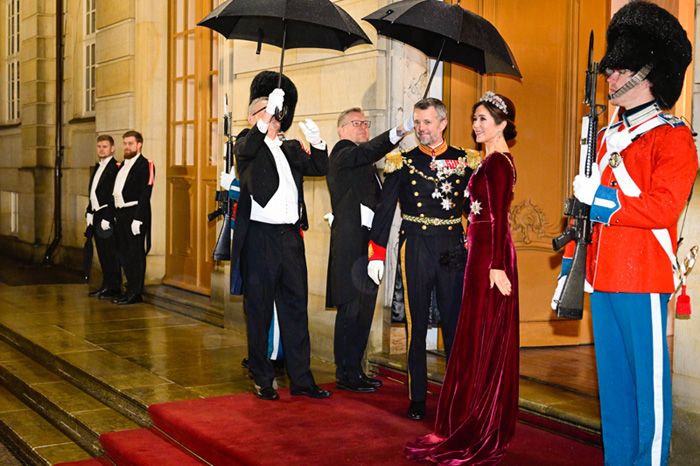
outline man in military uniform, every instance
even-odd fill
[[[695,179],[698,165],[696,149],[690,130],[680,119],[661,113],[661,109],[671,108],[681,93],[685,71],[692,58],[691,44],[677,19],[659,6],[645,2],[629,2],[613,16],[607,32],[607,49],[600,66],[607,76],[610,103],[623,108],[622,119],[599,134],[597,158],[590,177],[576,176],[573,183],[574,194],[578,200],[591,206],[590,216],[594,225],[592,241],[587,254],[587,280],[593,287],[591,302],[600,398],[605,465],[667,465],[671,430],[671,378],[666,336],[667,305],[675,286],[677,223]],[[562,285],[571,267],[573,246],[565,251],[560,280]],[[554,306],[562,289],[559,285],[553,301]]]
[[[380,200],[376,210],[370,237],[368,275],[377,285],[383,276],[387,242],[397,200],[400,204],[402,215],[399,244],[408,331],[408,372],[410,405],[406,416],[415,420],[424,419],[427,388],[426,342],[431,291],[435,289],[442,322],[442,329],[446,351],[449,356],[461,302],[466,255],[462,219],[467,183],[472,172],[465,151],[449,146],[442,137],[448,123],[446,107],[439,99],[427,98],[416,103],[413,112],[415,134],[420,144],[410,152],[388,155],[385,165],[386,179]]]
[[[374,164],[392,150],[405,134],[412,129],[412,116],[406,122],[369,140],[369,122],[361,108],[351,108],[341,113],[338,119],[337,130],[340,139],[331,152],[327,180],[332,204],[331,239],[329,263],[328,296],[330,304],[338,308],[335,324],[334,345],[337,388],[359,392],[373,392],[381,385],[381,381],[367,376],[363,371],[361,365],[368,339],[375,306],[378,287],[367,275],[367,250],[372,219],[381,190],[381,183],[375,169]]]
[[[143,141],[142,135],[136,131],[126,131],[123,136],[124,161],[121,165],[115,179],[113,192],[115,209],[115,232],[120,263],[127,280],[126,293],[113,299],[113,303],[122,305],[142,302],[146,265],[146,256],[151,248],[151,209],[150,200],[154,182],[155,170],[153,162],[145,158],[141,152]]]
[[[277,400],[279,396],[273,385],[275,370],[267,356],[269,331],[273,312],[273,305],[277,306],[280,330],[284,347],[291,394],[327,399],[332,393],[317,386],[310,370],[310,344],[307,313],[308,295],[307,272],[302,231],[308,227],[304,198],[303,180],[305,176],[325,176],[328,168],[328,152],[317,125],[309,119],[299,124],[311,148],[307,150],[297,140],[284,140],[280,134],[291,126],[297,97],[296,88],[290,79],[283,75],[282,88],[277,88],[279,74],[274,72],[261,72],[252,80],[250,97],[251,105],[258,98],[267,96],[267,102],[252,116],[255,121],[250,130],[236,141],[234,149],[237,170],[240,178],[240,197],[236,215],[231,264],[240,259],[248,342],[249,368],[254,378],[256,395],[263,400]]]
[[[95,296],[101,299],[113,299],[121,294],[121,275],[114,232],[114,219],[115,215],[113,191],[118,165],[113,156],[115,150],[113,138],[109,135],[99,135],[97,139],[97,153],[99,160],[94,169],[89,186],[89,200],[86,211],[86,220],[88,227],[92,226],[94,240],[97,251],[103,278],[100,288],[89,293],[90,296]]]

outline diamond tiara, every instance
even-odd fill
[[[479,100],[481,102],[486,102],[496,107],[500,110],[507,115],[508,113],[507,105],[502,98],[491,91],[487,91]]]

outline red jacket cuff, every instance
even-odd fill
[[[386,248],[381,246],[377,244],[370,240],[368,247],[368,260],[370,261],[375,260],[379,260],[384,261],[386,257]]]

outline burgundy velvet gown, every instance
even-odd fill
[[[512,201],[515,172],[512,156],[508,153],[494,152],[486,157],[471,177],[468,187],[470,202],[468,241],[468,256],[460,315],[453,346],[440,396],[434,433],[423,436],[406,446],[405,453],[411,459],[429,461],[446,465],[498,465],[514,433],[518,410],[519,351],[519,319],[516,256],[509,225],[509,209]],[[496,286],[489,288],[489,269],[503,269],[512,283],[511,296],[503,296]]]

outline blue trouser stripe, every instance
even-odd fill
[[[591,297],[603,434],[605,464],[610,466],[649,465],[667,465],[671,430],[671,381],[669,357],[666,338],[668,294],[650,294],[594,292]]]

